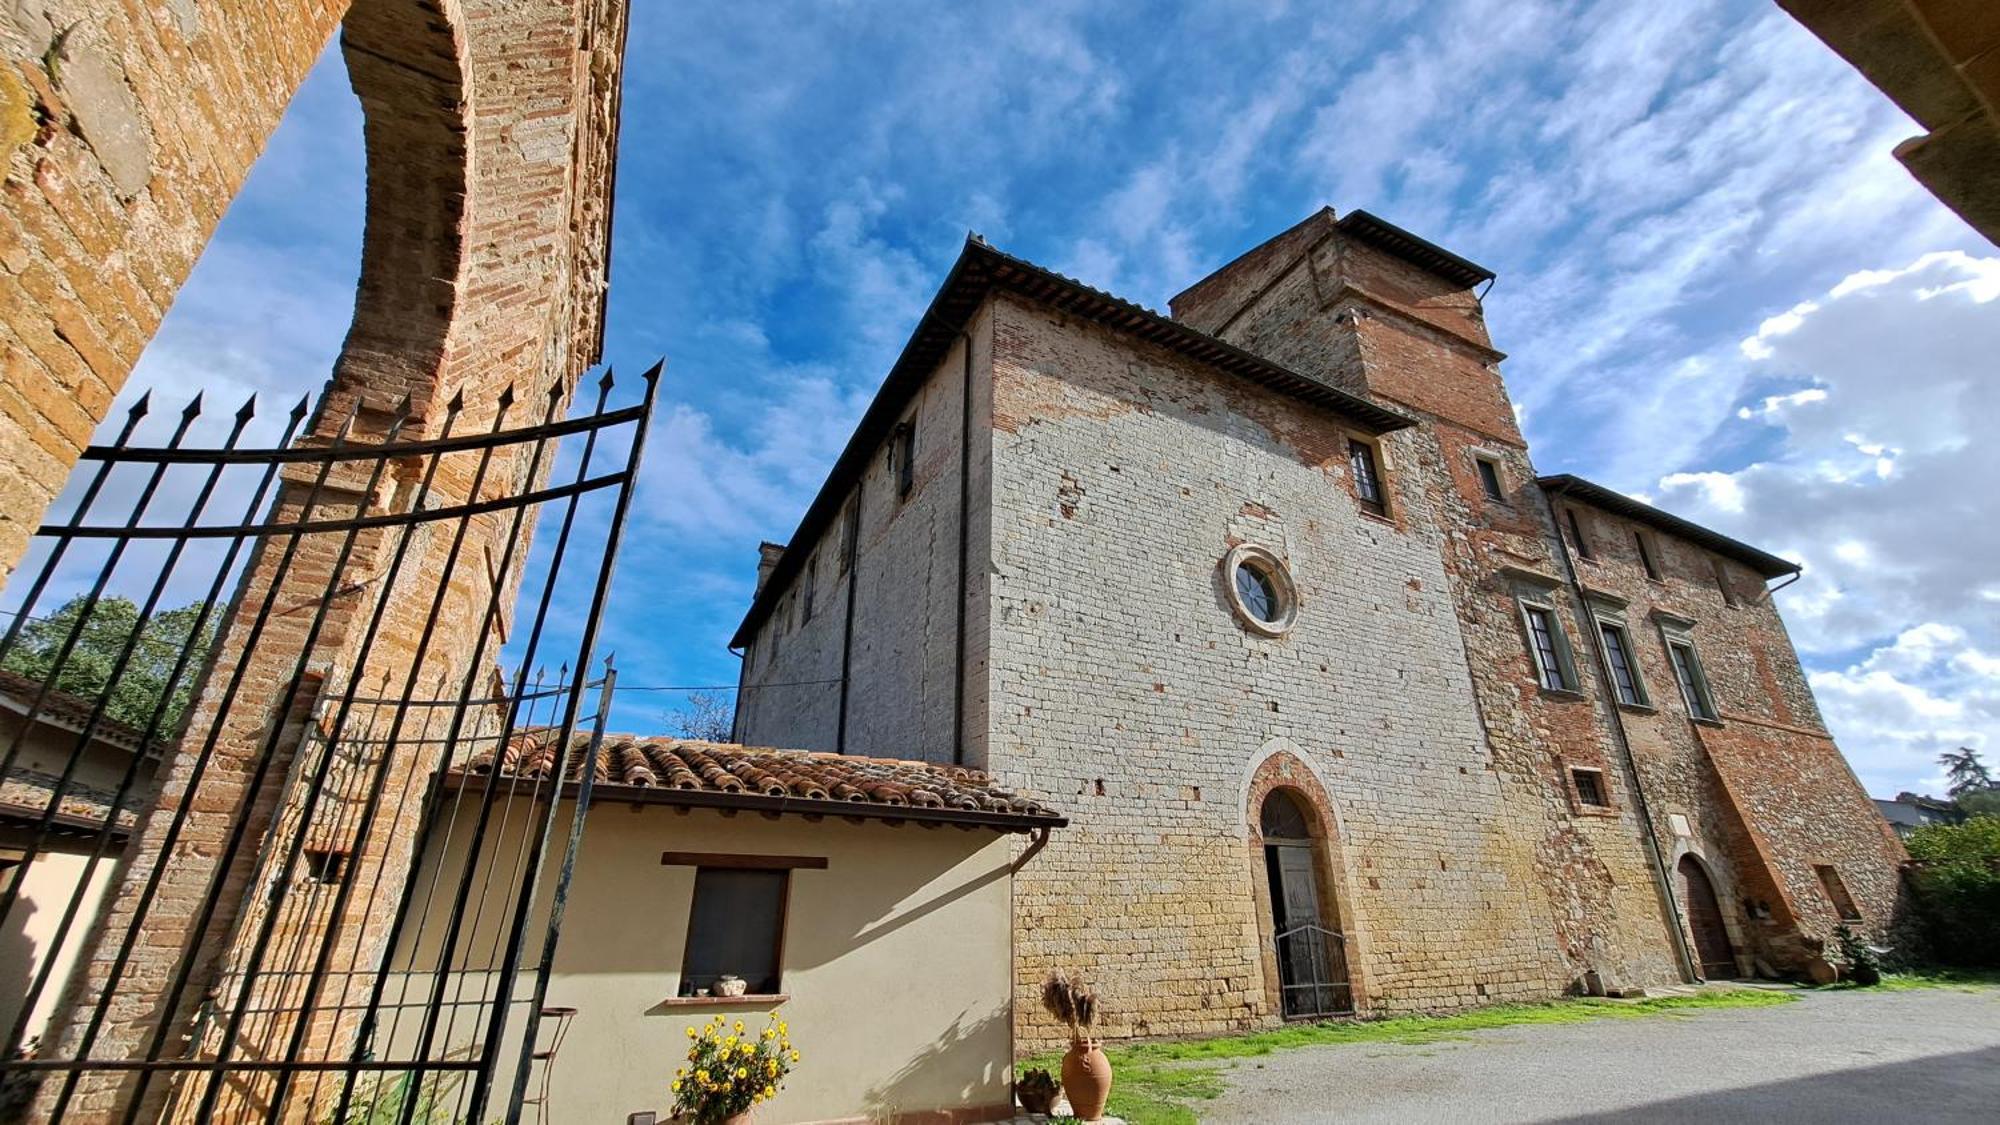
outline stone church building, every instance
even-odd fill
[[[965,764],[1042,795],[1072,826],[1015,880],[1015,975],[1023,999],[1049,968],[1076,968],[1098,983],[1119,1035],[1205,1034],[1292,1017],[1441,1008],[1712,978],[1823,972],[1822,945],[1841,920],[1878,932],[1897,906],[1900,849],[1826,731],[1770,593],[1797,565],[1583,480],[1536,474],[1509,400],[1478,297],[1491,272],[1367,213],[1322,210],[1175,296],[1165,317],[970,240],[787,546],[765,545],[757,595],[733,642],[742,656],[738,742]],[[1019,1027],[1026,1045],[1050,1036],[1031,1014]]]

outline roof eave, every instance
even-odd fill
[[[1619,515],[1652,525],[1749,566],[1767,580],[1802,572],[1802,565],[1775,555],[1572,474],[1555,474],[1537,477],[1537,484],[1550,493],[1577,497]]]
[[[1346,415],[1374,435],[1414,426],[1415,419],[1271,362],[1150,310],[996,249],[976,234],[969,234],[959,255],[787,543],[810,546],[830,526],[871,454],[888,435],[905,402],[897,392],[927,376],[927,343],[935,332],[958,333],[996,286],[1132,333],[1295,397]],[[754,598],[728,645],[732,650],[747,647],[805,564],[811,550],[785,551]]]
[[[1007,813],[983,810],[921,806],[899,806],[868,802],[771,796],[747,792],[732,793],[659,787],[620,785],[600,782],[593,785],[592,803],[613,802],[821,817],[842,817],[988,828],[1009,833],[1066,827],[1068,818],[1053,814]],[[454,771],[446,777],[444,787],[449,790],[484,784],[486,776]],[[565,782],[560,791],[563,799],[578,798],[579,782]],[[543,788],[536,799],[546,799],[549,791]]]

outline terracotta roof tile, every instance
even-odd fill
[[[593,766],[593,786],[602,797],[633,799],[640,793],[657,802],[900,819],[947,821],[1017,828],[1062,825],[1065,818],[1031,798],[998,786],[983,771],[916,761],[765,748],[651,736],[606,735]],[[553,732],[542,731],[516,736],[501,757],[501,775],[527,781],[548,781],[557,765]],[[457,774],[462,778],[483,778],[493,772],[492,752],[474,756]],[[587,734],[577,733],[566,781],[581,779]]]

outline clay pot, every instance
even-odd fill
[[[1062,1084],[1074,1116],[1086,1122],[1103,1117],[1112,1085],[1111,1067],[1099,1043],[1094,1040],[1074,1040],[1062,1061],[1061,1072]]]

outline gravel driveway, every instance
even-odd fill
[[[1403,1122],[1537,1122],[1603,1120],[1626,1122],[2000,1122],[2000,990],[1807,993],[1795,1004],[1749,1009],[1713,1009],[1683,1016],[1505,1028],[1470,1033],[1466,1039],[1422,1045],[1359,1044],[1295,1049],[1241,1062],[1224,1072],[1230,1091],[1199,1109],[1204,1123]]]

